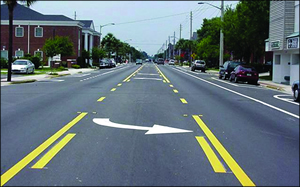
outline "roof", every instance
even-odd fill
[[[85,28],[90,28],[91,26],[93,21],[91,20],[76,20],[79,21],[83,23]]]
[[[14,15],[14,20],[26,20],[45,21],[74,21],[74,20],[63,15],[45,15],[31,9],[25,6],[19,4],[18,3],[14,9],[13,17]],[[9,20],[9,15],[8,8],[6,4],[2,4],[1,7],[1,20]]]

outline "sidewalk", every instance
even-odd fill
[[[17,82],[22,81],[26,82],[27,80],[28,82],[40,81],[47,80],[58,76],[56,75],[43,74],[39,75],[33,75],[25,76],[13,77],[11,78],[11,82],[7,82],[7,78],[5,78],[1,79],[1,86],[5,86],[9,85],[13,82]],[[99,69],[84,68],[78,69],[70,68],[66,71],[56,72],[57,74],[61,76],[68,75],[72,75],[80,73],[85,73],[97,70]]]
[[[283,93],[293,95],[293,93],[291,89],[291,86],[289,85],[282,84],[273,82],[268,80],[260,80],[259,78],[258,84],[266,88],[273,89],[283,92]],[[216,76],[219,76],[219,72],[214,70],[207,70],[206,73]],[[265,76],[269,74],[270,73],[260,73],[259,76]],[[190,69],[190,67],[186,66],[182,66],[183,68]]]

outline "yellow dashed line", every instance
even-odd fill
[[[169,85],[171,87],[175,87],[173,85]]]
[[[189,103],[183,98],[180,98],[181,102],[185,104]]]
[[[116,86],[121,86],[123,84],[120,83]]]
[[[102,97],[100,98],[96,101],[100,102],[104,100],[105,98],[106,97]]]
[[[178,93],[178,90],[174,89],[173,88],[174,93]]]
[[[112,88],[111,91],[115,91],[116,89],[117,88]]]

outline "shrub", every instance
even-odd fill
[[[79,69],[81,67],[79,65],[75,64],[76,65],[72,65],[72,68]]]
[[[31,62],[35,65],[35,69],[38,69],[41,64],[40,58],[35,56],[33,57],[32,57],[28,60],[33,61]]]
[[[66,67],[60,66],[56,69],[60,71],[69,70],[65,68]]]
[[[87,63],[86,63],[84,58],[82,57],[78,57],[77,60],[77,64],[82,68],[86,68],[87,67]]]
[[[61,63],[63,67],[67,67],[67,62],[66,61],[62,61]]]
[[[1,68],[8,68],[8,62],[5,58],[1,58]]]
[[[99,67],[100,65],[100,63],[99,62],[95,62],[93,61],[92,65],[96,67]]]

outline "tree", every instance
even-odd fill
[[[93,62],[98,62],[99,64],[99,59],[101,59],[105,57],[105,51],[97,47],[93,47],[92,50],[91,58],[93,59]]]
[[[59,54],[63,57],[64,56],[69,56],[73,54],[73,44],[69,39],[68,37],[55,36],[55,38],[50,38],[46,40],[44,45],[43,47],[43,51],[45,51],[45,55],[48,57],[53,58],[53,56],[55,56]]]
[[[105,51],[109,52],[108,53],[108,58],[110,58],[112,52],[114,52],[117,41],[117,40],[113,34],[112,33],[108,33],[103,39],[101,42],[101,45],[104,46]]]
[[[7,81],[11,81],[11,77],[12,61],[12,54],[13,36],[13,14],[14,8],[18,5],[17,0],[3,0],[4,3],[8,6],[9,14],[9,41],[8,58],[8,68]],[[34,0],[25,0],[27,1],[22,0],[22,2],[26,2],[26,4],[28,7],[36,1]]]

